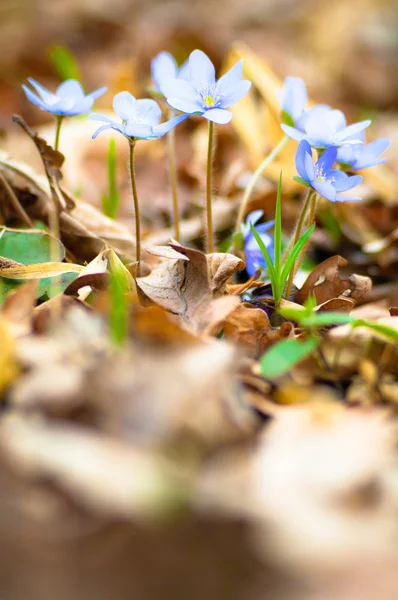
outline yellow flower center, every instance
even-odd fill
[[[203,98],[203,99],[205,106],[209,108],[209,107],[213,107],[215,104],[215,99],[210,95],[208,95]]]

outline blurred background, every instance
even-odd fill
[[[398,147],[397,107],[398,103],[398,5],[396,0],[333,0],[327,3],[323,0],[222,0],[212,1],[154,0],[146,1],[112,0],[2,0],[0,7],[1,36],[0,41],[0,130],[5,151],[38,166],[28,141],[15,135],[18,128],[11,121],[11,114],[20,113],[31,126],[54,125],[48,116],[27,101],[20,87],[31,76],[53,91],[64,76],[78,75],[87,91],[106,85],[109,92],[98,100],[94,110],[111,109],[112,96],[125,88],[137,96],[149,95],[151,59],[162,50],[170,51],[181,65],[193,49],[200,48],[209,54],[218,69],[225,69],[227,57],[237,43],[266,65],[281,82],[286,75],[300,76],[305,79],[312,101],[330,104],[345,111],[348,120],[373,118],[371,138],[387,136],[393,140],[388,156],[394,156]],[[106,138],[90,142],[96,124],[86,123],[84,127],[69,127],[70,134],[63,132],[63,152],[68,155],[64,176],[70,188],[99,207],[101,193],[106,187],[106,170],[102,167],[107,143]],[[220,128],[219,166],[229,165],[225,183],[216,177],[216,186],[225,194],[235,172],[245,167],[253,169],[275,140],[267,139],[268,129],[264,127],[263,139],[255,143],[234,119],[231,128]],[[164,190],[167,177],[164,162],[158,160],[164,155],[164,144],[151,144],[150,149],[140,144],[140,152],[151,155],[158,172],[157,182],[152,178],[153,164],[138,162],[138,176],[148,224],[153,230],[169,223],[169,203]],[[187,144],[179,134],[181,148],[179,154],[182,211],[188,216],[199,178],[198,157],[204,144],[199,135]],[[124,196],[129,194],[122,160],[119,182]],[[191,119],[182,129],[190,133],[197,127]],[[263,119],[264,103],[258,105],[258,123]],[[131,218],[131,210],[122,208],[121,217]],[[119,139],[120,152],[126,153],[125,143]],[[231,167],[235,158],[240,163]],[[242,139],[246,147],[239,146]]]
[[[91,489],[84,467],[102,475],[101,452],[77,439],[66,440],[64,455],[72,458],[72,469],[82,466],[79,482],[68,472],[65,493],[54,452],[54,477],[40,477],[40,468],[31,465],[35,486],[30,486],[29,458],[44,439],[43,461],[57,446],[57,436],[33,419],[34,436],[12,424],[8,444],[18,437],[26,454],[20,453],[23,477],[0,467],[0,488],[3,492],[0,515],[0,600],[159,600],[373,600],[397,598],[397,467],[391,444],[386,452],[383,419],[369,426],[366,418],[317,415],[312,420],[299,410],[297,422],[282,419],[273,442],[246,464],[253,439],[224,455],[224,407],[213,433],[222,454],[202,472],[194,510],[161,526],[135,521],[124,507],[126,489],[122,465],[113,478],[120,451],[112,446],[114,434],[97,436],[111,447],[102,487]],[[110,110],[114,93],[127,89],[137,97],[149,94],[151,59],[162,50],[170,51],[181,65],[195,47],[205,50],[220,71],[243,54],[253,70],[261,63],[250,106],[241,102],[230,127],[218,128],[215,185],[219,194],[214,206],[219,232],[231,228],[247,178],[280,134],[276,115],[271,130],[265,111],[267,91],[258,86],[262,76],[272,76],[272,95],[287,74],[304,78],[312,100],[344,110],[349,121],[373,118],[369,139],[386,136],[392,138],[387,168],[365,176],[364,205],[336,208],[335,219],[340,218],[351,271],[380,276],[380,282],[396,280],[397,250],[383,262],[365,258],[359,247],[377,237],[388,236],[398,224],[396,185],[398,138],[398,2],[394,0],[77,0],[0,0],[0,151],[41,170],[35,148],[10,119],[15,112],[51,141],[54,124],[50,117],[28,102],[20,86],[31,76],[53,91],[66,73],[75,69],[87,92],[106,85],[109,91],[96,102],[96,112]],[[107,185],[106,158],[109,138],[90,139],[96,125],[84,118],[65,123],[60,149],[66,156],[64,175],[67,186],[78,197],[99,208]],[[155,243],[165,243],[170,235],[170,198],[163,140],[138,145],[137,171],[144,232]],[[180,202],[185,219],[202,214],[206,128],[199,118],[185,123],[177,132]],[[159,418],[161,435],[147,418],[147,405],[137,417],[139,433],[127,429],[128,446],[141,443],[141,425],[150,422],[144,443],[172,456],[180,442],[194,464],[195,443],[185,439],[178,426],[179,411]],[[124,199],[119,218],[131,228],[133,221],[126,165],[128,148],[121,135],[117,140],[119,189]],[[291,182],[293,150],[280,163],[286,171],[284,225],[293,225],[303,190]],[[281,167],[279,163],[255,193],[249,209],[261,208],[272,219],[275,201],[275,181]],[[152,354],[148,353],[148,381],[169,381],[161,354],[155,378],[152,374]],[[210,379],[205,397],[227,390],[233,368],[218,378],[220,391]],[[314,238],[326,256],[337,248],[321,228]],[[198,405],[192,384],[192,402],[180,420],[189,420]],[[202,230],[194,228],[187,238],[200,244]],[[195,432],[206,439],[207,414]],[[130,407],[129,389],[122,372],[120,380]],[[333,475],[322,488],[324,468]],[[128,453],[126,464],[135,474],[135,464]],[[156,424],[158,405],[148,413]],[[138,457],[137,473],[146,471]],[[318,472],[311,462],[319,454]],[[103,395],[113,400],[112,386]]]

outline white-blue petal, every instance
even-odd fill
[[[57,99],[55,95],[50,92],[39,83],[32,78],[28,78],[29,83],[33,86],[36,91],[41,99],[47,104],[50,105],[54,103]]]
[[[350,190],[361,182],[363,178],[360,176],[350,176],[352,177],[347,176],[346,178],[334,182],[333,185],[337,192],[342,192]]]
[[[43,110],[47,110],[47,105],[37,96],[25,85],[21,85],[29,101]]]
[[[86,97],[90,97],[94,99],[95,100],[99,98],[101,96],[106,93],[108,88],[106,87],[102,87],[96,90],[95,90],[86,96]]]
[[[337,147],[333,146],[329,146],[323,153],[317,162],[318,167],[326,173],[331,170],[332,167],[336,160],[337,152]]]
[[[127,121],[135,118],[137,109],[136,106],[136,100],[128,91],[124,91],[115,95],[113,102],[113,107],[114,111],[123,121]]]
[[[153,126],[158,124],[162,116],[162,112],[158,104],[154,100],[150,99],[141,99],[136,101],[136,105],[137,117],[142,120],[144,124],[147,124]]]
[[[364,120],[366,121],[359,122],[351,125],[338,132],[336,135],[336,141],[339,142],[345,141],[345,143],[360,143],[362,140],[351,140],[356,134],[361,132],[365,129],[371,124],[371,120]]]
[[[178,73],[177,65],[175,60],[171,54],[167,52],[161,52],[152,60],[151,64],[151,68],[152,78],[154,83],[157,90],[164,94],[162,87],[164,83],[168,81],[177,77],[177,71]]]
[[[244,96],[248,93],[252,85],[250,81],[246,80],[241,80],[236,82],[233,90],[231,89],[230,93],[225,95],[221,95],[220,108],[228,109],[229,108],[240,100]]]
[[[161,137],[166,134],[177,125],[188,118],[187,114],[179,115],[165,122],[160,124],[153,127],[153,132],[157,137]]]
[[[311,148],[309,144],[306,140],[302,140],[299,144],[296,154],[295,159],[296,168],[299,176],[309,182],[309,179],[306,168],[306,164],[305,159],[306,155],[309,155],[312,162],[312,155]]]
[[[288,76],[285,80],[283,87],[281,102],[281,108],[292,117],[295,122],[298,121],[302,114],[308,101],[308,96],[305,84],[301,78]]]
[[[334,136],[335,132],[332,128],[326,121],[323,114],[314,113],[308,120],[305,127],[305,130],[311,140],[313,140],[315,145],[321,147],[326,147],[332,144],[334,140]]]
[[[291,138],[297,141],[307,140],[308,136],[304,133],[295,128],[292,127],[281,123],[281,127],[284,132]]]
[[[194,50],[191,54],[189,58],[190,76],[190,80],[195,83],[195,86],[200,86],[204,84],[215,85],[215,69],[213,64],[207,55],[200,50]]]
[[[77,102],[84,98],[84,91],[81,85],[77,80],[70,79],[65,81],[57,88],[56,92],[56,96],[62,99],[71,99]]]
[[[218,108],[213,108],[215,109],[210,109],[204,112],[202,116],[208,120],[213,122],[217,124],[226,124],[230,122],[232,118],[232,113],[226,110]]]
[[[328,200],[332,202],[336,200],[336,191],[332,184],[328,182],[324,181],[313,180],[310,185],[322,196]]]

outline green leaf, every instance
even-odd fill
[[[116,145],[115,138],[111,138],[109,142],[107,161],[108,171],[108,196],[104,195],[102,197],[102,205],[104,214],[110,218],[114,219],[116,218],[120,203],[120,197],[117,190],[117,183],[116,170],[117,166]]]
[[[275,379],[287,373],[297,364],[306,357],[310,355],[319,344],[319,339],[314,336],[302,342],[295,339],[287,339],[277,343],[260,358],[260,367],[262,376],[267,379]]]
[[[293,118],[287,111],[283,110],[281,112],[281,119],[283,123],[284,124],[289,126],[295,128],[295,123]]]
[[[127,269],[123,264],[114,251],[110,249],[109,254],[110,286],[110,294],[111,302],[109,320],[110,339],[115,346],[120,347],[125,346],[128,336],[128,299],[127,294],[135,285],[133,278]]]
[[[294,176],[293,179],[294,180],[302,185],[304,185],[306,187],[310,187],[310,185],[308,181],[298,176]]]
[[[65,256],[65,248],[61,242],[52,238],[48,234],[41,231],[27,230],[18,230],[4,228],[0,230],[0,256],[16,261],[25,265],[30,265],[50,262],[54,257],[51,256],[51,242],[55,243],[57,247],[57,251],[56,262],[62,262]],[[77,273],[65,273],[56,277],[49,277],[41,279],[38,288],[38,297],[46,295],[51,296],[63,291],[71,281],[77,277]],[[7,293],[17,287],[21,282],[4,278],[0,278],[2,282],[0,294],[0,303],[2,303]]]
[[[49,59],[60,78],[64,80],[71,79],[75,79],[81,82],[81,76],[77,61],[72,52],[67,47],[60,45],[53,45],[48,52]]]
[[[331,312],[322,312],[320,313],[316,313],[310,316],[306,316],[300,320],[300,324],[304,327],[320,327],[352,323],[354,319],[350,315],[345,313]]]
[[[290,271],[302,249],[305,245],[309,239],[313,232],[315,228],[315,223],[313,223],[309,229],[302,235],[293,248],[291,252],[287,258],[283,266],[280,279],[282,287],[284,287],[290,272]]]
[[[233,235],[233,247],[239,250],[243,250],[244,248],[244,236],[242,232],[235,232]]]
[[[282,179],[282,172],[280,172],[280,176],[278,184],[275,214],[274,241],[274,266],[277,280],[279,285],[280,277],[280,268],[282,248],[282,235],[281,212],[281,201]],[[282,295],[283,290],[278,289],[277,296]]]
[[[371,321],[355,319],[352,323],[352,328],[362,327],[366,327],[373,330],[378,333],[386,337],[391,341],[398,344],[398,331],[393,328],[381,323],[376,323]]]
[[[257,242],[263,255],[267,265],[269,277],[271,282],[272,290],[275,301],[277,301],[278,285],[278,278],[270,255],[261,237],[256,230],[252,223],[250,225],[251,231]]]
[[[307,312],[305,308],[306,307],[296,308],[289,307],[279,308],[279,312],[285,319],[292,320],[298,323],[301,323],[302,319],[306,316]]]

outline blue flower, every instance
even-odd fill
[[[306,140],[302,140],[298,147],[295,160],[296,162],[296,167],[300,177],[322,196],[328,200],[333,202],[338,201],[359,200],[362,198],[341,195],[339,192],[344,192],[350,190],[362,181],[362,176],[349,176],[345,173],[341,171],[331,169],[336,161],[337,151],[337,147],[331,146],[324,152],[314,165],[311,148],[309,144]]]
[[[167,52],[160,52],[151,62],[151,69],[152,77],[156,90],[165,96],[166,85],[170,83],[173,79],[188,79],[188,62],[186,61],[183,66],[179,69],[175,60],[171,54]]]
[[[295,128],[288,125],[282,124],[281,127],[288,136],[298,141],[306,140],[312,147],[322,149],[332,146],[341,146],[347,144],[357,144],[362,142],[358,135],[361,132],[371,124],[370,120],[364,121],[347,126],[344,114],[339,110],[333,110],[329,107],[324,105],[318,105],[306,111]]]
[[[28,99],[34,104],[43,110],[62,117],[80,115],[89,113],[93,106],[94,101],[106,92],[107,88],[103,87],[87,95],[86,96],[80,83],[76,80],[70,79],[62,83],[57,89],[55,94],[50,92],[40,84],[30,77],[28,80],[37,93],[37,95],[25,85],[21,85]]]
[[[166,134],[174,127],[182,121],[187,118],[187,115],[180,115],[159,125],[162,113],[158,104],[153,99],[144,99],[136,100],[129,92],[125,91],[117,94],[113,100],[113,109],[117,116],[121,119],[120,123],[100,114],[94,113],[89,115],[90,119],[106,123],[96,131],[92,137],[95,139],[99,133],[108,129],[113,129],[120,132],[126,137],[130,139],[156,139]]]
[[[305,84],[301,78],[288,76],[284,81],[281,97],[282,118],[289,124],[293,123],[296,128],[299,121],[303,115],[308,101],[308,96]]]
[[[258,210],[249,214],[243,227],[244,244],[244,248],[246,259],[246,270],[250,277],[254,276],[257,269],[259,268],[266,268],[266,262],[255,238],[251,230],[250,225],[252,224],[262,239],[270,255],[272,260],[274,260],[274,238],[266,232],[274,225],[274,221],[260,224],[256,226],[255,225],[263,215],[263,210]]]
[[[199,50],[195,50],[191,54],[183,77],[173,79],[163,87],[168,104],[179,111],[189,114],[197,114],[218,124],[228,124],[233,116],[227,109],[240,100],[243,96],[247,94],[251,86],[250,82],[242,79],[243,61],[239,61],[223,76],[217,82],[215,78],[215,68],[206,54]]]
[[[343,163],[350,165],[352,170],[359,170],[375,166],[386,162],[388,158],[380,158],[381,155],[387,150],[391,143],[388,138],[382,138],[374,141],[364,146],[365,138],[364,132],[361,132],[358,137],[362,143],[358,144],[344,146],[338,149],[337,156],[337,161]]]

